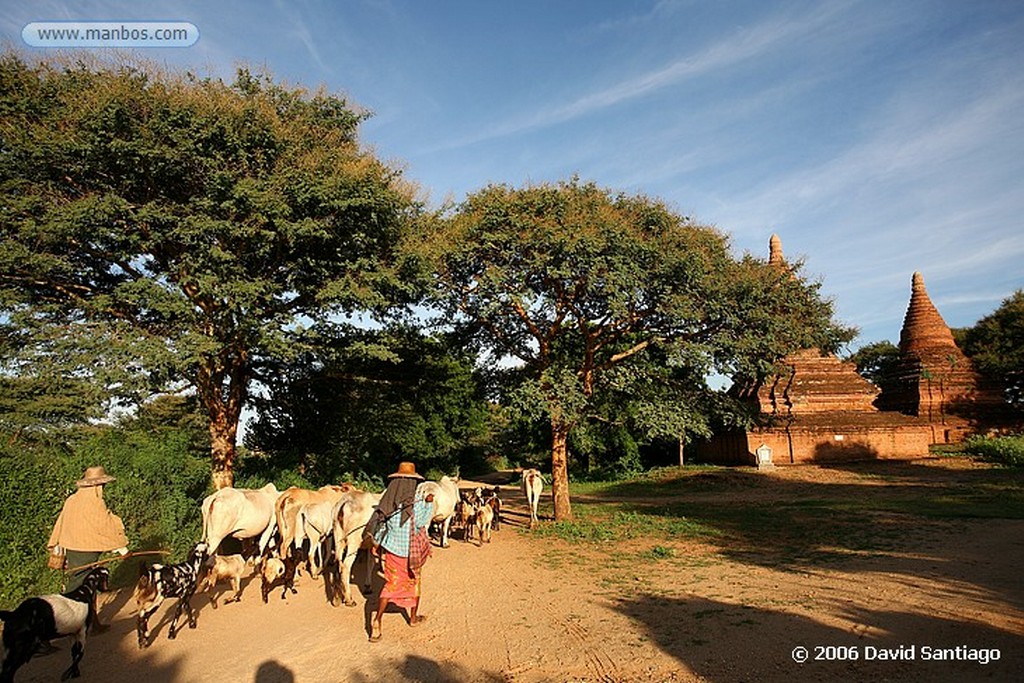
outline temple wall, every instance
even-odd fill
[[[931,425],[920,424],[910,426],[825,428],[817,427],[764,428],[717,437],[710,442],[698,445],[697,452],[702,460],[721,465],[754,465],[756,461],[754,453],[763,443],[773,450],[773,463],[779,465],[858,461],[877,459],[912,459],[928,456],[933,437]]]

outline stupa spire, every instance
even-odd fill
[[[785,266],[781,240],[778,235],[773,233],[770,238],[769,247],[769,264],[781,267]]]
[[[925,288],[923,277],[920,272],[914,272],[912,280],[912,290],[910,302],[905,317],[903,327],[901,331],[899,348],[903,352],[919,352],[931,349],[945,347],[957,348],[950,329],[930,299]]]

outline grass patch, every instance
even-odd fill
[[[584,546],[606,555],[602,567],[622,569],[620,558],[642,563],[668,562],[682,571],[708,567],[729,559],[785,571],[801,572],[808,567],[841,567],[855,559],[906,551],[947,520],[1024,519],[1024,470],[1009,468],[941,467],[878,463],[869,469],[853,467],[831,479],[817,474],[808,480],[792,477],[766,477],[739,469],[709,468],[674,468],[626,482],[591,482],[573,489],[586,499],[574,502],[575,521],[541,524],[533,534]],[[696,556],[682,550],[687,541],[702,548]]]
[[[894,512],[940,519],[992,519],[996,518],[1009,519],[1024,519],[1024,489],[1008,489],[999,491],[981,492],[952,492],[911,499],[900,499],[884,502],[878,507]]]
[[[532,532],[536,535],[542,537],[555,538],[572,543],[586,542],[595,543],[617,540],[618,536],[615,530],[592,519],[583,518],[577,513],[577,519],[570,521],[558,521],[542,525]]]
[[[661,545],[657,545],[652,548],[640,554],[641,558],[652,560],[658,560],[672,558],[676,557],[676,552],[675,548],[667,547]]]
[[[1012,467],[1024,468],[1024,436],[1013,436],[990,439],[982,437],[975,437],[968,440],[964,445],[964,451],[989,461],[998,463]]]
[[[574,507],[575,519],[571,521],[560,521],[541,525],[531,533],[542,537],[555,538],[572,543],[601,543],[640,538],[691,539],[716,536],[721,533],[711,526],[675,513],[669,508],[655,509],[623,509],[620,505],[606,504],[595,506],[578,504]]]
[[[615,498],[628,497],[669,497],[719,488],[749,488],[757,485],[756,476],[751,472],[734,468],[714,466],[686,466],[655,469],[626,480],[573,482],[571,486],[574,495]]]

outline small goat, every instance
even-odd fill
[[[482,546],[483,542],[490,543],[491,541],[493,514],[493,509],[489,504],[484,503],[477,506],[475,516],[475,524],[479,541],[478,545]]]
[[[190,628],[196,628],[196,618],[191,606],[190,601],[197,588],[199,574],[207,555],[207,545],[201,541],[194,547],[185,562],[167,566],[156,564],[148,568],[144,566],[140,567],[141,574],[134,593],[134,598],[138,608],[137,634],[139,647],[144,648],[150,644],[150,637],[148,620],[166,598],[177,598],[178,600],[168,633],[168,639],[174,639],[177,634],[177,623],[182,611],[186,611]]]
[[[215,610],[218,606],[218,596],[212,592],[218,582],[225,580],[229,581],[234,592],[231,598],[224,600],[224,604],[240,601],[241,597],[241,587],[240,582],[246,566],[245,558],[240,554],[231,555],[215,555],[206,565],[206,570],[197,589],[200,593],[208,591],[211,593],[211,604]]]
[[[463,534],[463,540],[468,542],[472,537],[472,529],[475,521],[473,516],[475,511],[475,507],[471,501],[463,497],[456,504],[452,527],[462,528]]]
[[[289,590],[294,594],[298,593],[294,586],[296,569],[298,562],[294,555],[286,558],[268,557],[263,561],[260,574],[262,582],[261,591],[263,602],[267,604],[269,593],[279,585],[283,586],[281,598],[285,598]]]
[[[492,527],[495,531],[500,530],[502,503],[499,493],[498,486],[490,489],[484,489],[481,496],[484,503],[491,507],[493,514],[493,520]]]
[[[97,622],[97,593],[108,589],[109,571],[106,567],[98,567],[91,570],[78,588],[63,594],[51,594],[26,599],[14,611],[0,611],[0,618],[4,623],[2,638],[3,646],[3,662],[0,671],[0,683],[11,683],[16,671],[36,653],[45,641],[64,636],[73,636],[75,641],[71,648],[72,664],[62,675],[61,680],[80,677],[79,665],[84,653],[84,646],[88,629]]]

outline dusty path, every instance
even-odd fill
[[[148,650],[137,649],[129,590],[109,595],[101,613],[112,629],[90,638],[82,665],[83,681],[142,683],[457,681],[536,683],[543,681],[941,681],[1014,681],[1024,664],[1024,586],[1018,568],[1024,553],[1024,521],[989,519],[930,524],[908,535],[899,552],[850,556],[823,566],[798,568],[746,561],[698,542],[676,544],[673,559],[636,564],[634,558],[652,543],[639,538],[610,550],[533,537],[507,524],[489,545],[466,544],[456,535],[449,549],[436,549],[425,571],[422,611],[430,617],[425,625],[412,629],[399,612],[385,616],[383,642],[372,644],[366,640],[370,606],[361,596],[355,608],[329,606],[320,583],[301,576],[298,594],[261,604],[258,582],[245,583],[243,602],[213,610],[205,597],[196,598],[200,624],[171,641],[166,638],[169,603],[153,618],[158,637]],[[18,682],[57,681],[69,661],[69,641],[56,652],[33,660],[19,672]],[[923,646],[999,649],[1000,661],[922,661]],[[800,647],[837,646],[858,654],[859,660],[794,662],[791,652]],[[864,661],[868,646],[907,656],[914,645],[914,660]],[[819,470],[793,471],[778,476],[820,478]],[[831,483],[848,474],[828,473]]]

